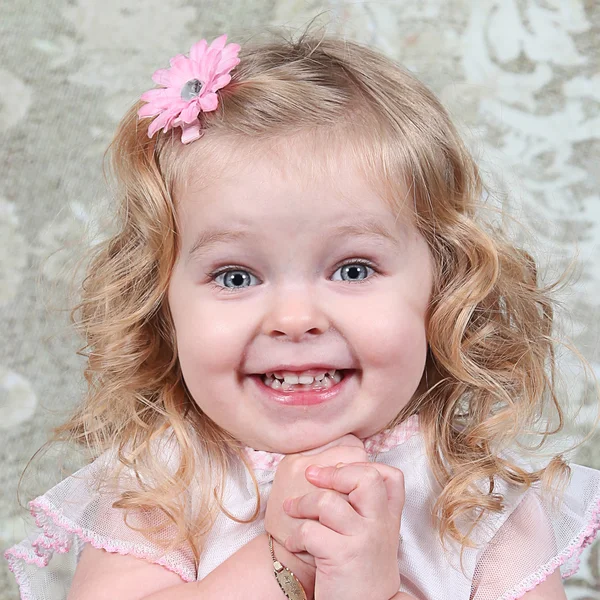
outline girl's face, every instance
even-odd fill
[[[432,287],[432,268],[428,247],[410,220],[410,199],[397,217],[348,160],[340,159],[330,172],[320,174],[293,166],[292,153],[277,160],[262,154],[251,160],[233,161],[222,177],[200,189],[190,184],[178,197],[181,250],[171,279],[168,299],[175,327],[181,369],[189,392],[205,414],[245,445],[257,449],[288,454],[316,448],[350,433],[362,439],[381,431],[409,401],[419,385],[426,359],[426,315]],[[319,404],[288,404],[278,401],[256,374],[270,373],[288,365],[293,372],[311,365],[323,373],[326,366],[349,370],[331,398]]]

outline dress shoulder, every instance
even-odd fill
[[[100,485],[104,471],[114,458],[110,452],[104,454],[29,503],[29,508],[36,525],[26,539],[8,549],[4,555],[19,587],[22,600],[66,599],[81,552],[86,543],[111,553],[128,554],[161,565],[180,576],[184,582],[196,580],[196,566],[191,548],[184,547],[167,553],[136,530],[159,524],[162,517],[151,511],[130,512],[125,523],[123,510],[112,507],[118,496],[115,487],[109,489]]]
[[[571,476],[563,492],[556,495],[543,490],[537,485],[513,498],[507,493],[507,506],[497,521],[493,536],[478,554],[473,576],[471,600],[516,600],[538,585],[558,568],[563,579],[570,577],[578,571],[582,550],[593,541],[600,527],[600,471],[576,464],[570,464]]]
[[[441,547],[433,514],[436,502],[442,490],[435,478],[428,459],[423,436],[413,435],[401,444],[378,454],[376,461],[401,469],[404,474],[405,494],[398,560],[403,592],[428,600],[446,600],[450,589],[455,600],[517,600],[558,570],[564,579],[574,575],[579,567],[581,553],[595,538],[600,528],[600,471],[570,462],[571,472],[562,494],[554,494],[537,484],[524,491],[511,486],[501,480],[497,481],[493,492],[503,496],[503,509],[498,513],[488,513],[469,534],[476,547],[463,549],[453,540],[447,540],[446,550]],[[510,459],[527,470],[534,468],[525,459],[511,452]],[[471,523],[465,519],[463,530],[469,531]]]

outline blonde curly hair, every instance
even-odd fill
[[[244,45],[230,84],[221,90],[218,110],[201,115],[205,138],[191,145],[215,144],[224,137],[248,144],[318,130],[355,148],[373,185],[383,186],[390,202],[398,204],[408,187],[412,196],[416,225],[426,240],[435,263],[434,286],[427,322],[429,349],[425,372],[418,393],[397,415],[390,427],[418,412],[431,463],[442,490],[435,508],[441,540],[449,536],[465,546],[472,542],[457,525],[466,514],[474,524],[485,514],[502,510],[502,496],[493,491],[498,478],[522,489],[569,474],[567,465],[557,456],[544,468],[528,472],[501,454],[523,431],[534,426],[548,405],[558,412],[558,427],[540,432],[543,438],[562,429],[563,413],[555,392],[551,289],[540,286],[533,257],[512,245],[499,229],[478,223],[476,211],[484,190],[478,170],[446,112],[434,95],[410,73],[379,53],[352,42],[305,33],[296,40],[276,38]],[[179,130],[147,138],[148,121],[138,122],[139,101],[122,120],[110,149],[119,203],[119,227],[115,234],[95,249],[83,284],[82,299],[73,311],[74,322],[85,338],[87,397],[55,435],[87,445],[96,455],[108,449],[117,450],[121,465],[132,469],[144,486],[124,492],[114,506],[129,511],[153,509],[162,515],[164,527],[176,532],[170,539],[170,548],[187,543],[199,561],[205,536],[221,508],[224,479],[234,459],[243,460],[252,474],[239,442],[203,415],[186,389],[178,363],[176,340],[165,294],[178,251],[175,187],[185,177],[193,152],[181,144]],[[199,500],[201,519],[190,519],[188,488],[203,463],[203,456],[211,459]],[[167,432],[179,448],[177,469],[167,469],[151,445]],[[251,521],[259,515],[258,485],[254,477],[258,503]],[[144,532],[156,539],[160,526]]]

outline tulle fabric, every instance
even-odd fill
[[[559,567],[563,578],[571,576],[578,570],[581,552],[595,537],[600,526],[600,472],[578,465],[572,465],[572,476],[569,485],[558,507],[554,507],[549,499],[536,489],[528,491],[517,503],[515,508],[505,519],[479,557],[473,576],[472,600],[508,600],[519,598],[544,580]]]
[[[431,512],[440,489],[428,465],[423,439],[418,430],[418,417],[412,417],[386,436],[376,436],[364,442],[372,460],[396,467],[404,472],[406,494],[398,556],[398,565],[402,581],[401,590],[421,600],[509,600],[520,598],[558,568],[564,578],[577,572],[581,550],[594,539],[600,524],[600,471],[572,464],[572,477],[561,501],[555,509],[546,495],[537,486],[519,494],[500,482],[497,488],[505,497],[505,508],[502,513],[488,517],[473,534],[479,547],[463,552],[461,564],[458,544],[449,542],[446,552],[440,545]],[[129,554],[162,566],[178,574],[183,581],[200,580],[247,543],[264,532],[264,513],[277,465],[283,456],[249,449],[245,450],[252,463],[258,483],[261,503],[258,519],[251,523],[237,523],[221,512],[208,536],[199,566],[195,564],[191,550],[186,547],[167,553],[125,524],[121,510],[112,508],[116,493],[93,484],[110,464],[111,454],[104,455],[29,504],[37,525],[27,539],[9,549],[5,555],[17,580],[23,600],[57,600],[66,598],[82,547],[87,543],[110,552]],[[234,465],[226,481],[224,503],[227,510],[240,519],[249,519],[256,507],[255,488],[250,474],[242,463]],[[155,524],[157,517],[149,512],[132,516],[131,524],[138,527]],[[132,485],[133,478],[124,477],[121,488]]]
[[[36,525],[26,539],[6,551],[5,556],[20,588],[21,598],[25,600],[54,600],[66,598],[84,544],[88,543],[95,547],[112,553],[127,554],[159,564],[176,573],[185,581],[194,581],[197,574],[192,550],[186,546],[166,554],[159,545],[149,541],[136,529],[157,526],[163,522],[163,516],[156,511],[134,512],[124,521],[124,511],[112,507],[119,489],[136,489],[135,479],[126,473],[122,475],[118,488],[107,488],[98,484],[114,455],[107,453],[31,502],[29,506]],[[161,537],[166,541],[175,531],[167,527]]]

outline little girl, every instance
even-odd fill
[[[241,48],[221,36],[209,45],[203,40],[153,74],[158,87],[145,93],[120,124],[111,151],[119,193],[119,230],[94,252],[75,315],[86,338],[88,395],[57,435],[91,448],[96,460],[29,504],[39,529],[5,553],[25,599],[189,599],[451,600],[565,599],[561,578],[576,572],[580,550],[592,541],[600,524],[600,472],[555,458],[535,466],[514,448],[527,430],[554,433],[545,415],[550,407],[563,417],[553,386],[552,306],[548,290],[538,285],[535,262],[490,226],[479,225],[475,207],[483,192],[477,168],[439,102],[419,81],[380,54],[353,43],[305,34],[299,40],[264,42]]]

